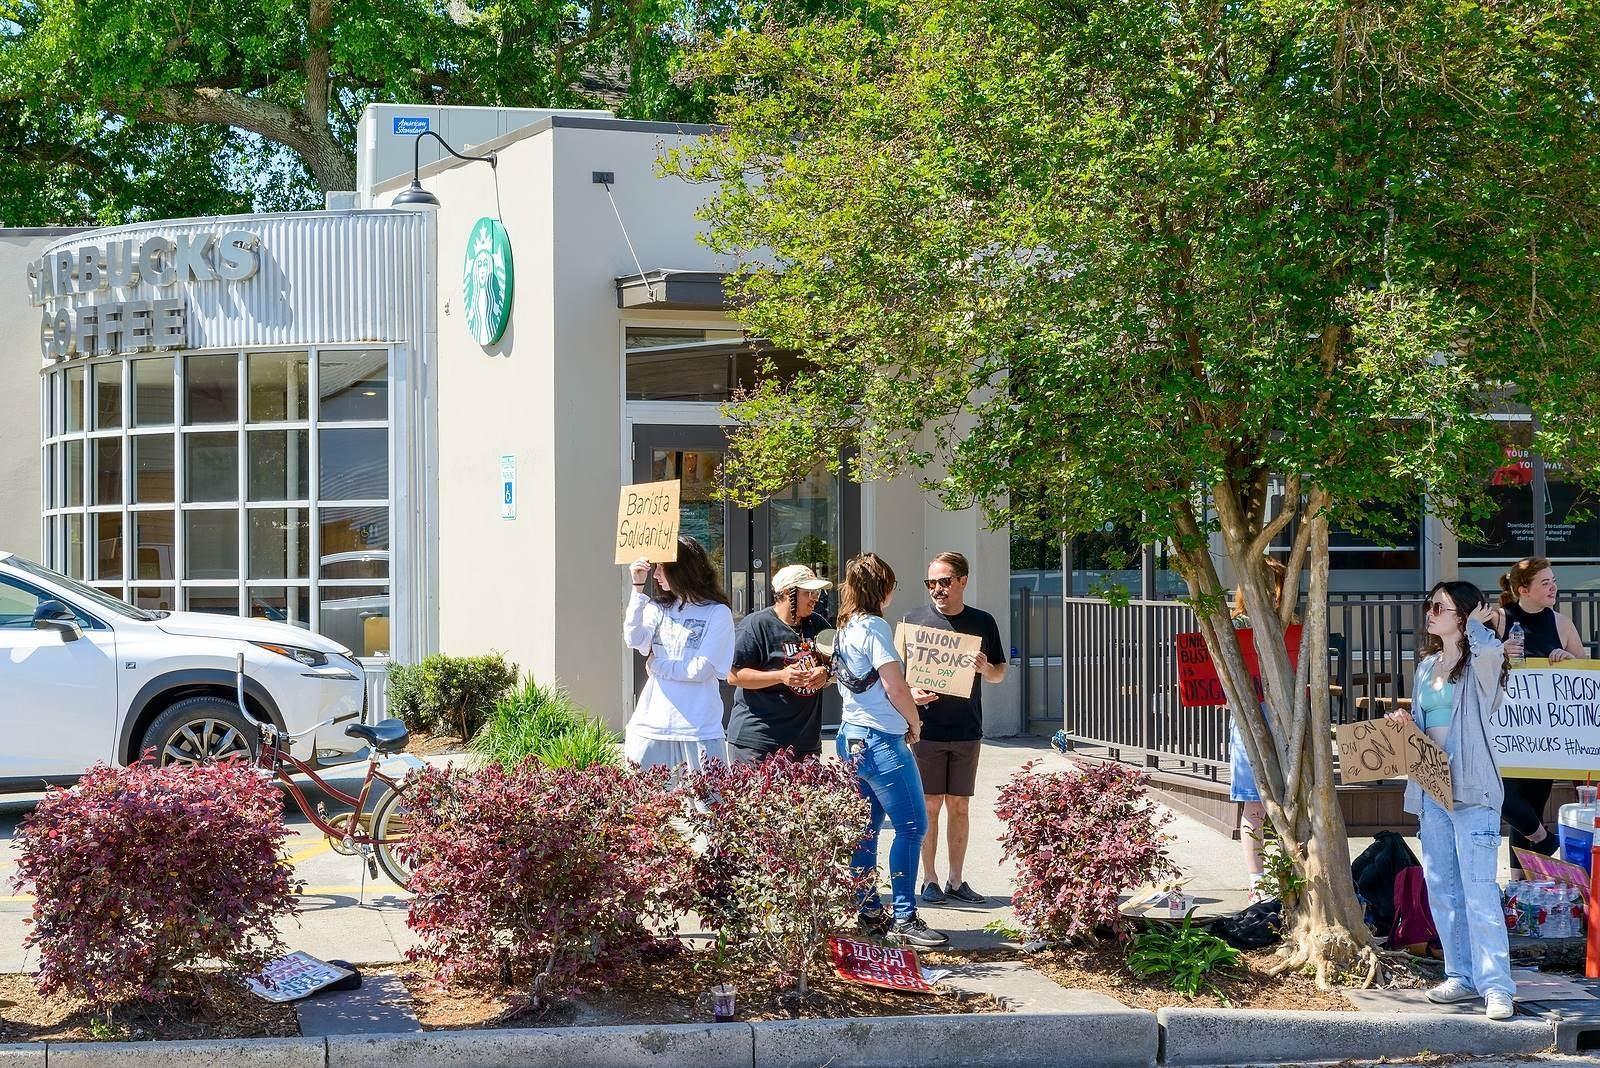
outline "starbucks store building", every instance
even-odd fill
[[[269,618],[325,633],[364,659],[377,696],[387,662],[497,650],[540,679],[561,681],[581,704],[620,726],[642,681],[618,634],[628,578],[611,560],[619,483],[681,478],[684,528],[708,544],[738,615],[770,603],[770,576],[787,563],[803,562],[832,577],[847,555],[872,547],[900,570],[905,598],[929,554],[955,548],[973,559],[972,601],[1009,623],[1009,540],[972,513],[943,512],[911,479],[857,488],[824,468],[755,509],[713,499],[726,442],[723,403],[768,367],[794,374],[796,365],[747,336],[727,307],[721,282],[733,268],[698,242],[706,189],[657,174],[661,152],[704,134],[703,128],[629,122],[601,114],[465,115],[491,135],[463,133],[463,111],[393,107],[364,126],[360,188],[318,212],[162,221],[97,230],[0,232],[0,550],[17,552],[145,608]],[[421,198],[407,196],[418,128],[440,132],[468,155],[495,154],[496,166],[445,157],[420,167]],[[1015,683],[984,699],[995,735],[1016,731]]]

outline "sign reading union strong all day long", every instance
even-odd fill
[[[1600,660],[1570,660],[1552,668],[1545,660],[1528,659],[1526,666],[1511,671],[1505,686],[1505,699],[1489,719],[1489,740],[1502,774],[1512,777],[1555,778],[1581,778],[1600,771]]]
[[[463,269],[463,297],[465,319],[469,332],[480,345],[488,346],[497,343],[503,335],[509,322],[514,294],[514,266],[510,241],[503,225],[498,219],[483,217],[476,222],[468,238]]]

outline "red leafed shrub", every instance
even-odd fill
[[[1013,907],[1027,934],[1038,938],[1066,941],[1104,925],[1120,932],[1124,924],[1117,910],[1119,894],[1149,881],[1177,874],[1166,850],[1167,837],[1161,832],[1172,816],[1157,809],[1147,796],[1144,776],[1136,770],[1110,763],[1037,774],[1032,761],[1017,772],[997,796],[996,813],[1006,826],[1000,838],[1005,857],[1015,862],[1016,876]]]
[[[650,930],[674,931],[677,913],[688,904],[693,852],[671,822],[683,809],[664,768],[635,771],[600,765],[554,769],[533,758],[509,770],[493,765],[473,770],[428,768],[415,779],[407,794],[413,836],[400,850],[414,865],[409,887],[415,894],[407,921],[421,941],[412,957],[430,962],[440,983],[457,977],[532,982],[536,1002],[580,977],[604,981],[656,939]]]
[[[709,929],[720,931],[719,950],[731,958],[774,968],[780,983],[793,983],[804,996],[811,967],[824,957],[827,937],[855,915],[858,879],[850,869],[851,856],[866,830],[870,811],[849,765],[812,760],[796,761],[786,751],[760,762],[726,766],[716,761],[685,785],[701,800],[689,819],[707,844],[696,865],[697,910]]]
[[[211,765],[154,767],[142,762],[123,769],[96,764],[73,788],[52,790],[20,824],[15,836],[19,857],[15,888],[28,888],[36,897],[26,944],[40,950],[40,992],[68,991],[105,1006],[127,1000],[160,1001],[170,993],[178,970],[217,961],[228,971],[251,972],[283,951],[273,922],[297,911],[292,871],[279,861],[286,835],[279,790],[240,760]]]

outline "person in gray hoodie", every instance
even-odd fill
[[[1390,713],[1390,718],[1408,717],[1447,752],[1451,775],[1453,809],[1443,807],[1411,780],[1405,788],[1404,811],[1419,814],[1422,860],[1431,913],[1443,947],[1445,981],[1426,992],[1429,999],[1442,1004],[1484,998],[1488,1018],[1501,1021],[1512,1017],[1515,986],[1510,974],[1508,937],[1496,878],[1503,788],[1489,738],[1489,719],[1502,699],[1509,666],[1503,644],[1487,626],[1494,612],[1478,588],[1467,581],[1436,583],[1426,600],[1426,636],[1419,649],[1411,710]]]

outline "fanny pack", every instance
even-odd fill
[[[879,670],[874,667],[864,674],[858,675],[851,671],[843,657],[835,654],[829,667],[836,680],[851,692],[858,695],[864,693],[879,681]]]

